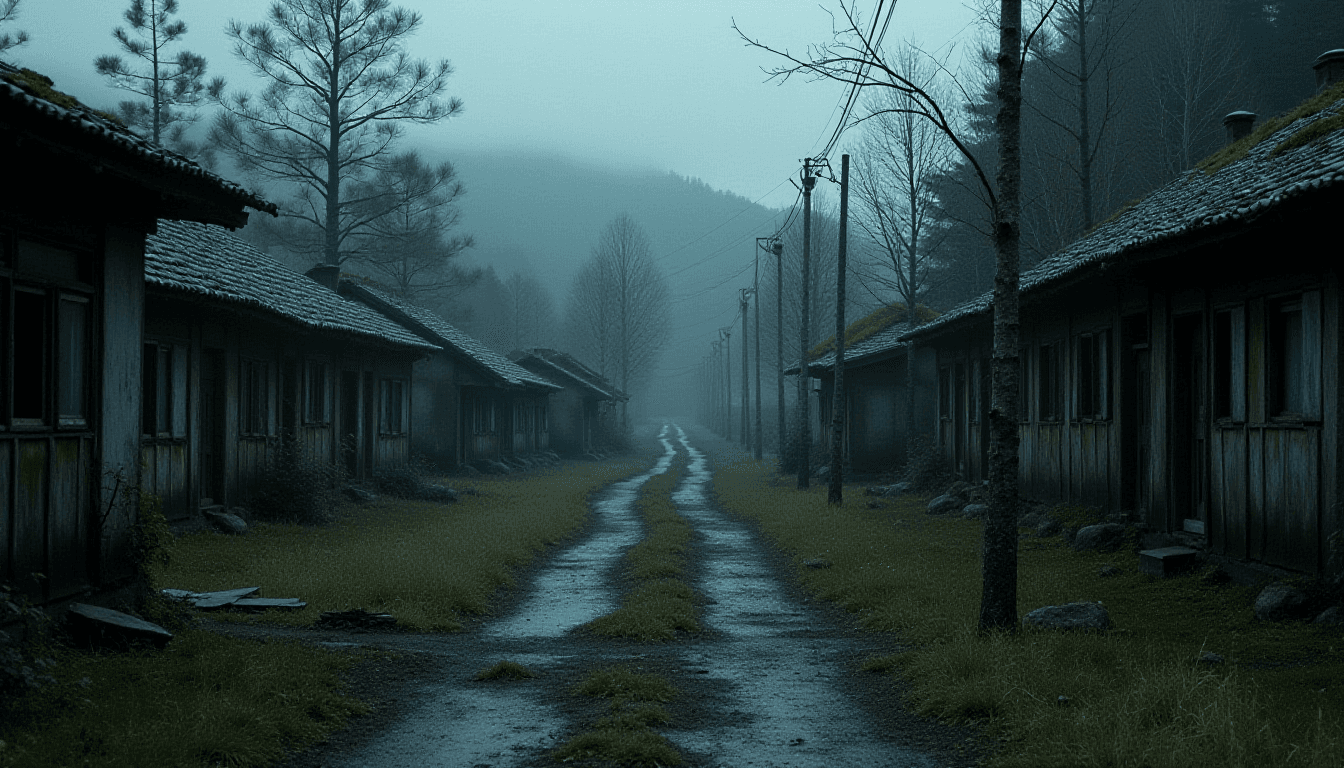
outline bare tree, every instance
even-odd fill
[[[199,148],[185,140],[185,131],[197,119],[196,108],[208,98],[219,99],[225,85],[223,78],[216,78],[207,84],[204,80],[207,65],[204,57],[182,50],[171,57],[166,50],[188,31],[182,20],[171,21],[170,17],[178,11],[176,0],[132,0],[123,16],[130,26],[130,32],[120,27],[113,29],[113,35],[124,52],[143,61],[143,68],[132,67],[116,55],[102,55],[95,59],[95,70],[110,80],[114,86],[149,98],[148,102],[128,100],[119,103],[117,113],[127,125],[146,132],[152,141],[162,144],[165,132],[176,149],[195,155]]]
[[[1228,111],[1234,97],[1245,83],[1235,32],[1218,3],[1211,0],[1172,0],[1159,4],[1157,24],[1143,57],[1148,66],[1147,78],[1152,107],[1147,112],[1163,163],[1162,172],[1169,179],[1191,168],[1198,159],[1214,149],[1220,141],[1221,118]]]
[[[653,262],[648,241],[641,228],[625,213],[610,221],[602,232],[590,258],[577,275],[571,289],[568,308],[571,342],[583,358],[595,362],[599,372],[612,379],[625,393],[645,382],[669,337],[670,293],[666,279]]]
[[[319,251],[326,265],[339,265],[352,254],[346,243],[368,233],[368,225],[382,213],[365,198],[344,196],[343,185],[356,184],[386,162],[406,123],[433,123],[460,112],[460,99],[439,100],[452,69],[446,60],[433,65],[409,58],[401,44],[420,27],[421,15],[399,8],[390,8],[389,0],[278,0],[269,9],[268,20],[248,27],[232,20],[225,31],[235,41],[234,53],[270,83],[258,98],[244,92],[219,100],[224,110],[211,130],[211,140],[234,153],[243,172],[257,173],[296,190],[295,199],[281,213],[307,222],[321,234]]]
[[[508,332],[510,350],[552,346],[557,319],[555,307],[550,291],[536,276],[515,271],[504,283],[506,302],[506,327]]]
[[[365,183],[358,187],[357,198],[366,201],[359,213],[368,217],[366,231],[353,255],[354,260],[390,284],[398,295],[410,300],[449,290],[462,281],[450,262],[475,243],[470,235],[448,235],[461,219],[457,201],[466,192],[450,162],[434,166],[426,165],[416,151],[394,155]]]
[[[982,594],[979,624],[982,631],[997,629],[1012,631],[1017,629],[1017,529],[1019,448],[1017,415],[1018,391],[1018,338],[1021,165],[1021,78],[1024,56],[1036,31],[1022,40],[1021,0],[999,0],[999,41],[997,59],[999,108],[996,120],[1000,164],[993,184],[935,96],[887,62],[880,46],[879,21],[894,9],[894,4],[879,0],[871,25],[865,30],[851,4],[839,0],[841,28],[832,43],[812,47],[803,59],[743,36],[747,43],[786,58],[789,63],[770,72],[781,78],[804,73],[850,84],[853,88],[876,87],[889,89],[907,96],[910,102],[887,111],[912,112],[934,124],[974,169],[990,202],[990,218],[997,257],[994,297],[991,430],[989,468],[990,510],[985,523],[982,553]]]
[[[27,32],[21,30],[12,34],[8,33],[0,34],[0,53],[19,47],[27,43],[29,39]],[[20,0],[1,0],[0,5],[0,24],[4,24],[17,18]]]

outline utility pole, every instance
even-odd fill
[[[732,442],[732,418],[731,399],[732,395],[731,374],[731,336],[732,330],[731,326],[719,329],[725,352],[725,385],[724,389],[725,397],[725,439]]]
[[[776,258],[777,268],[777,324],[776,328],[777,352],[776,372],[777,376],[777,402],[778,460],[781,464],[781,469],[786,460],[786,414],[783,366],[783,336],[784,332],[782,306],[783,285],[782,280],[782,259],[783,243],[777,236],[771,244],[771,251]]]
[[[842,154],[838,256],[834,383],[831,446],[831,467],[828,492],[828,503],[838,505],[843,504],[843,443],[845,395],[843,385],[844,370],[846,278],[849,154]]]
[[[817,178],[812,174],[812,158],[805,158],[801,175],[804,203],[802,275],[802,298],[800,332],[800,351],[799,394],[797,432],[797,489],[804,490],[809,489],[810,462],[809,387],[810,379],[807,366],[809,328],[810,276],[810,230],[811,194]]]
[[[760,327],[759,265],[759,252],[760,244],[758,239],[755,254],[755,272],[753,286],[755,310],[755,347],[756,351],[755,362],[756,375],[755,380],[756,389],[755,394],[755,433],[754,458],[758,461],[762,460],[763,451],[761,373]]]
[[[750,445],[749,415],[749,384],[748,355],[749,351],[748,320],[749,297],[754,291],[750,288],[741,288],[740,293],[740,308],[742,316],[742,342],[743,346],[742,365],[742,411],[740,436],[744,449]]]

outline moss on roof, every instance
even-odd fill
[[[1264,121],[1247,136],[1224,147],[1198,163],[1196,167],[1208,175],[1213,175],[1223,168],[1244,158],[1251,149],[1283,128],[1302,118],[1317,114],[1344,97],[1344,81],[1340,81],[1303,102],[1289,112]],[[1272,154],[1276,154],[1305,144],[1316,138],[1344,126],[1344,122],[1337,117],[1316,121],[1300,130],[1276,146]],[[1319,123],[1333,123],[1328,126],[1320,126]]]
[[[898,302],[883,306],[866,316],[849,324],[846,328],[845,337],[845,346],[849,348],[898,323],[907,322],[910,315],[904,303]],[[808,354],[808,362],[812,362],[833,351],[835,347],[835,337],[833,335],[812,348]],[[922,324],[938,316],[938,313],[921,304],[916,307],[914,315],[918,323]]]
[[[0,73],[1,78],[30,94],[69,110],[88,109],[99,116],[120,125],[125,125],[121,119],[112,113],[87,107],[76,98],[54,88],[54,83],[49,77],[29,69],[24,68],[12,73]]]

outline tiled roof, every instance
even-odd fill
[[[57,92],[61,105],[39,94],[31,86],[31,79],[40,78],[49,84],[50,80],[0,61],[0,115],[25,114],[43,127],[39,139],[49,140],[60,134],[77,137],[110,158],[126,160],[159,183],[181,184],[184,176],[190,178],[215,194],[222,194],[232,204],[275,214],[276,206],[238,185],[203,168],[193,161],[140,136],[121,124],[105,117],[72,97]],[[24,79],[30,81],[30,88],[22,85]],[[183,192],[179,187],[173,186],[173,192]]]
[[[1243,227],[1297,198],[1323,189],[1344,187],[1344,130],[1336,128],[1306,144],[1274,154],[1280,144],[1309,125],[1344,114],[1344,98],[1320,111],[1293,121],[1250,148],[1244,157],[1210,174],[1194,168],[1020,276],[1023,299],[1054,282],[1111,259],[1122,258],[1144,248],[1212,232],[1219,227]],[[908,339],[924,336],[957,321],[992,311],[992,293],[988,293],[954,308],[902,337]]]
[[[850,366],[861,364],[867,359],[906,347],[907,343],[899,339],[914,326],[903,322],[892,325],[845,349],[845,363],[846,371]],[[834,369],[836,353],[834,349],[809,363],[808,368],[813,375],[820,371]],[[799,368],[795,363],[785,374],[796,374]]]
[[[427,351],[439,349],[362,304],[344,298],[307,277],[291,271],[220,226],[161,219],[157,233],[146,237],[145,279],[148,287],[183,293],[193,297],[265,312],[312,329],[353,334],[380,342]]]
[[[446,349],[455,351],[469,358],[490,375],[500,380],[507,386],[558,391],[561,387],[519,366],[453,326],[428,310],[408,303],[372,286],[342,279],[340,291],[364,301],[421,336]]]
[[[603,376],[589,368],[571,355],[551,349],[543,348],[535,348],[521,351],[522,357],[518,358],[519,364],[530,359],[598,394],[603,399],[625,401],[630,397],[622,392]]]

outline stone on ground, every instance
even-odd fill
[[[1313,623],[1328,626],[1339,626],[1344,625],[1344,614],[1338,606],[1331,606],[1323,611],[1315,618]]]
[[[1032,611],[1022,618],[1022,622],[1024,626],[1046,629],[1073,630],[1107,630],[1111,625],[1108,612],[1101,603],[1080,602],[1060,605],[1042,607]]]
[[[172,633],[155,624],[118,611],[91,605],[77,603],[70,606],[67,615],[71,634],[82,644],[98,647],[119,648],[138,643],[148,643],[158,648],[164,648],[173,637]]]
[[[1302,618],[1307,607],[1307,598],[1304,593],[1287,584],[1275,583],[1264,588],[1255,601],[1254,612],[1256,618],[1263,621],[1281,621]]]
[[[246,522],[237,515],[222,511],[222,506],[201,509],[207,522],[216,530],[222,533],[233,535],[241,535],[246,533],[248,529]]]
[[[1092,551],[1109,552],[1117,550],[1124,544],[1126,530],[1123,525],[1115,523],[1104,523],[1084,527],[1079,530],[1074,538],[1073,548],[1078,551]]]
[[[1121,569],[1113,564],[1108,563],[1101,566],[1098,571],[1098,576],[1104,578],[1119,576],[1124,572]]]
[[[964,500],[956,496],[946,494],[936,498],[929,502],[926,510],[928,514],[935,515],[945,514],[960,509],[965,504]]]
[[[962,510],[963,517],[970,519],[984,518],[989,513],[989,508],[987,504],[979,503],[973,503],[965,506]]]
[[[1062,524],[1057,519],[1047,516],[1036,526],[1035,533],[1036,536],[1042,538],[1053,536],[1059,534],[1062,529]]]

